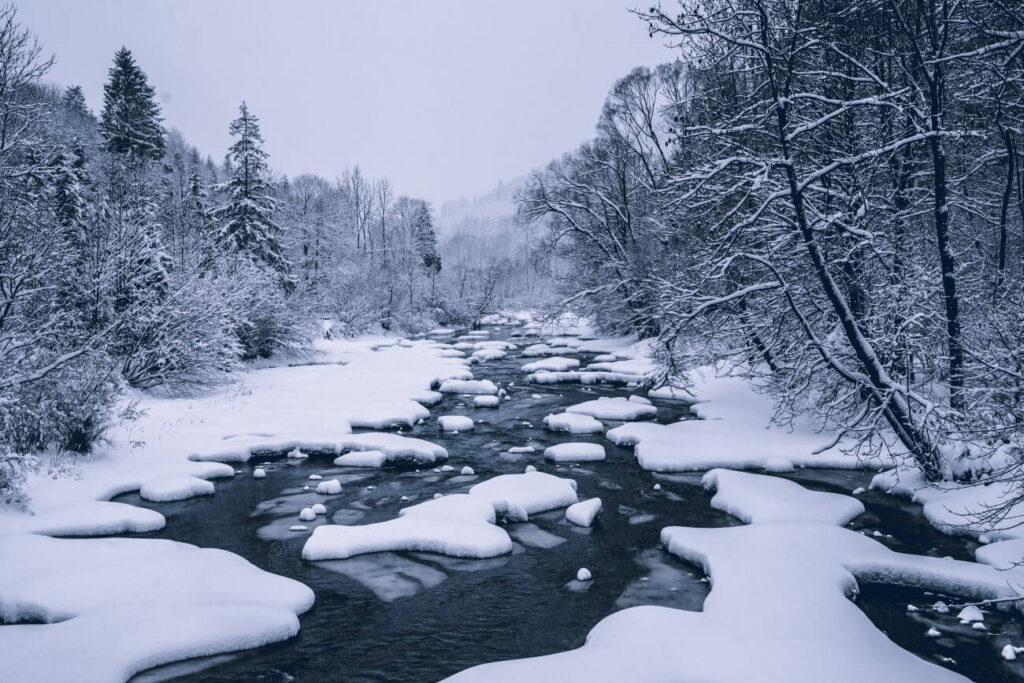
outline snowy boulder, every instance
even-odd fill
[[[634,420],[643,417],[654,417],[657,413],[657,408],[649,404],[644,404],[632,401],[625,398],[618,397],[614,398],[603,398],[567,407],[565,412],[586,415],[599,419],[623,421]]]
[[[214,484],[206,480],[186,475],[177,476],[171,475],[148,480],[140,488],[139,493],[142,498],[154,502],[169,502],[182,500],[201,495],[212,495],[215,490]]]
[[[474,429],[474,423],[472,419],[466,416],[456,415],[446,415],[438,418],[439,425],[443,431],[448,432],[468,431]]]
[[[631,402],[639,403],[645,405],[652,405],[652,403],[649,399],[639,395],[634,394],[628,397],[628,399]]]
[[[346,467],[365,467],[380,468],[386,463],[388,459],[386,454],[379,450],[370,450],[366,451],[355,451],[341,455],[334,459],[334,465]]]
[[[440,393],[491,395],[497,394],[498,388],[491,380],[461,380],[449,379],[442,382],[439,388]]]
[[[460,475],[467,476],[476,474],[473,468],[469,466],[464,466],[460,471]]]
[[[483,362],[502,359],[506,357],[508,353],[504,350],[499,348],[481,348],[471,353],[470,358],[474,361],[479,362]]]
[[[539,343],[528,346],[522,350],[521,355],[525,357],[554,356],[561,352],[560,350],[543,343]]]
[[[1017,659],[1017,654],[1015,649],[1012,645],[1008,643],[1002,648],[1001,653],[1001,657],[1006,661],[1013,661]]]
[[[299,516],[300,521],[314,521],[316,518],[316,514],[312,508],[313,507],[305,507],[300,511]]]
[[[576,575],[576,580],[579,581],[584,582],[592,580],[592,574],[589,569],[585,568],[580,568]]]
[[[521,370],[525,372],[530,373],[545,371],[556,372],[562,372],[579,368],[581,362],[577,359],[558,356],[552,356],[540,360],[527,363],[521,366]]]
[[[527,465],[524,471],[524,473],[536,472],[537,470],[535,466],[531,465]]]
[[[565,413],[549,415],[544,418],[544,423],[549,430],[556,431],[567,432],[575,434],[588,433],[599,433],[603,432],[604,428],[601,422],[591,416],[575,413]]]
[[[258,479],[262,479],[266,477],[266,471],[262,468],[257,467],[253,471],[253,475],[252,473],[253,478]]]
[[[507,452],[511,454],[521,454],[534,453],[536,449],[531,446],[522,446],[518,447],[510,447]]]
[[[500,403],[500,399],[497,396],[483,395],[474,396],[473,403],[474,407],[487,408],[493,408],[498,407]]]
[[[342,490],[341,483],[336,479],[322,481],[317,485],[316,492],[323,495],[335,495],[340,494]]]
[[[565,479],[541,472],[528,472],[521,474],[508,474],[495,477],[475,485],[470,490],[470,495],[480,497],[490,502],[497,513],[502,514],[510,521],[525,521],[532,514],[567,506],[577,502],[576,482],[570,479]]]
[[[365,553],[405,551],[432,552],[454,557],[477,558],[488,558],[510,553],[513,547],[511,539],[504,529],[493,524],[494,509],[483,500],[468,500],[470,496],[460,495],[443,497],[404,509],[398,518],[382,522],[358,526],[326,525],[316,528],[301,551],[303,559],[313,561],[332,559],[344,559]]]
[[[571,505],[566,510],[565,517],[569,522],[582,527],[590,527],[602,508],[602,499],[594,497]]]
[[[287,457],[293,459],[305,459],[309,456],[298,448],[295,448],[287,453]]]
[[[545,449],[544,456],[547,460],[555,462],[581,462],[602,461],[606,459],[605,448],[599,444],[580,442],[571,442],[554,445]]]
[[[314,481],[318,481],[323,479],[322,475],[316,474],[312,474],[308,476],[308,479]]]
[[[327,513],[326,506],[321,503],[316,503],[310,507],[315,515],[322,515]]]
[[[439,460],[445,460],[448,456],[447,450],[437,444],[425,440],[387,432],[367,432],[346,435],[337,446],[338,450],[365,451],[380,451],[386,455],[386,462],[399,462],[417,464],[431,464]]]
[[[795,468],[792,462],[784,458],[773,457],[766,459],[764,466],[764,471],[774,473],[787,473],[795,471]]]
[[[984,615],[979,607],[972,605],[965,606],[958,614],[957,617],[960,620],[961,624],[966,624],[984,621]]]

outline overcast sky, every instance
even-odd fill
[[[272,0],[17,0],[22,21],[58,59],[50,77],[61,84],[81,84],[94,112],[102,105],[102,86],[116,48],[128,46],[160,96],[167,126],[179,128],[190,142],[220,160],[229,142],[228,125],[243,98],[260,120],[274,169],[292,175],[309,171],[331,178],[355,163],[372,175],[389,177],[398,191],[435,202],[484,194],[500,181],[511,179],[576,146],[591,135],[602,101],[613,81],[637,65],[654,65],[675,55],[658,40],[647,37],[646,27],[626,10],[650,0]]]

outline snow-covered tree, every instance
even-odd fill
[[[131,154],[141,159],[159,159],[163,157],[165,147],[164,132],[159,106],[155,99],[155,93],[144,72],[138,67],[129,49],[122,47],[115,55],[113,65],[109,71],[108,81],[104,88],[104,104],[99,129],[107,151],[117,154]]]
[[[219,188],[226,196],[226,202],[215,210],[216,240],[227,252],[244,255],[275,270],[287,287],[292,282],[289,263],[284,254],[281,240],[282,230],[272,217],[279,204],[272,194],[266,153],[262,148],[263,140],[256,117],[249,112],[244,101],[239,107],[239,117],[231,123],[230,133],[236,139],[229,150],[230,176]]]

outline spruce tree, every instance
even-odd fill
[[[100,123],[100,131],[106,150],[116,154],[131,154],[141,159],[162,159],[165,149],[164,130],[161,124],[160,108],[156,102],[154,89],[149,85],[146,75],[136,64],[130,52],[123,47],[115,54],[114,63],[109,72],[109,79],[104,89],[104,106]]]
[[[67,87],[60,101],[66,110],[80,116],[87,117],[91,117],[91,113],[88,109],[83,91],[79,85]]]
[[[264,264],[281,275],[286,286],[291,285],[290,265],[283,253],[280,239],[282,231],[272,218],[278,202],[271,196],[271,188],[268,178],[267,154],[261,147],[263,141],[256,117],[251,114],[243,101],[240,107],[240,116],[230,125],[230,133],[237,140],[229,149],[230,177],[219,188],[226,196],[226,203],[215,211],[214,216],[217,225],[216,240],[224,249],[232,253],[245,254],[255,262]]]

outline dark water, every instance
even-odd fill
[[[682,563],[660,549],[659,529],[671,525],[714,527],[739,523],[709,506],[710,495],[699,486],[699,476],[661,477],[638,469],[630,451],[595,436],[553,434],[543,429],[542,417],[568,405],[601,396],[627,396],[626,388],[527,385],[519,366],[528,361],[512,353],[508,359],[474,365],[474,374],[507,388],[512,397],[497,409],[473,409],[471,399],[447,395],[431,415],[466,414],[477,422],[473,433],[441,434],[433,417],[406,433],[440,443],[448,449],[454,471],[334,468],[330,458],[313,456],[303,461],[272,460],[265,480],[251,478],[252,462],[233,481],[218,480],[216,495],[172,504],[152,504],[128,494],[117,500],[152,507],[167,515],[168,526],[154,536],[233,551],[264,569],[299,580],[315,590],[316,605],[301,618],[301,633],[293,640],[252,651],[163,667],[139,676],[138,680],[271,681],[432,681],[484,662],[557,652],[581,646],[590,628],[613,611],[636,604],[656,604],[699,611],[708,589],[699,569]],[[479,481],[499,474],[521,472],[526,465],[577,480],[580,499],[601,496],[604,508],[592,530],[566,524],[561,510],[533,517],[529,523],[508,526],[518,546],[512,555],[491,560],[458,560],[422,553],[383,553],[334,562],[306,563],[299,556],[308,533],[288,532],[300,508],[321,501],[329,508],[323,519],[346,523],[366,523],[394,518],[400,508],[442,493],[460,492]],[[923,638],[925,614],[907,616],[906,603],[932,604],[937,598],[880,586],[864,586],[858,602],[871,619],[901,646],[980,681],[1022,680],[1021,667],[1002,664],[992,636],[971,632],[937,640]],[[915,507],[892,497],[870,492],[862,497],[869,510],[850,526],[892,535],[879,539],[899,551],[972,558],[972,545],[941,534],[925,522]],[[565,441],[592,441],[604,444],[609,459],[588,466],[556,467],[543,462],[542,447]],[[809,487],[844,492],[866,484],[871,476],[861,472],[816,471],[791,476]],[[342,480],[343,494],[326,497],[303,491],[311,473]],[[671,422],[685,416],[685,407],[660,402],[658,421]],[[579,567],[590,567],[594,580],[584,585],[573,580]],[[533,443],[535,454],[508,455],[507,448]],[[1019,629],[1019,624],[989,616],[1002,629]],[[475,468],[474,478],[456,476],[464,464]],[[507,331],[495,330],[494,339],[504,338]]]

